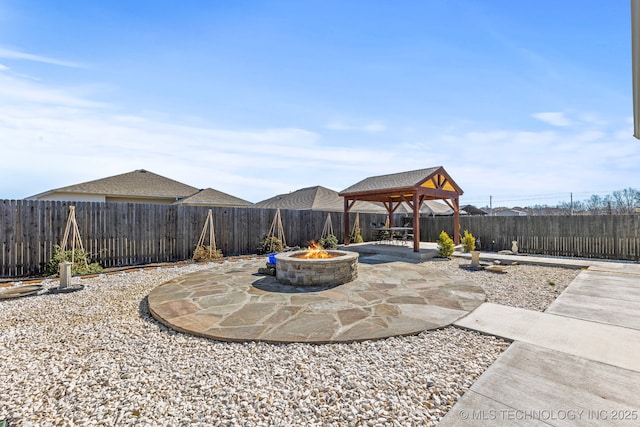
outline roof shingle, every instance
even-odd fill
[[[253,203],[220,191],[211,188],[207,188],[199,191],[196,193],[188,197],[175,202],[174,204],[193,205],[213,205],[220,206],[243,207],[249,207],[253,205]]]
[[[253,206],[257,208],[277,208],[295,210],[310,210],[319,211],[342,212],[344,209],[344,200],[336,191],[320,186],[314,186],[301,189],[295,191],[287,194],[281,194],[259,202]],[[367,202],[359,201],[352,210],[352,212],[362,212],[381,213],[386,212],[384,207]]]
[[[55,192],[86,193],[115,196],[159,197],[170,198],[185,198],[199,191],[196,188],[142,169],[131,172],[91,181],[51,190]]]
[[[386,190],[400,188],[412,187],[442,167],[438,166],[429,168],[378,176],[370,177],[366,178],[355,184],[341,191],[340,195],[363,192],[381,190]]]

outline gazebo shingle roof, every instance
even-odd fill
[[[428,199],[445,199],[451,196],[457,197],[464,193],[441,166],[433,167],[392,174],[369,177],[341,191],[339,195],[348,199],[359,200],[380,201],[401,200],[406,193],[418,192]]]
[[[341,195],[347,194],[398,188],[411,187],[419,183],[426,177],[432,174],[442,167],[438,166],[429,168],[378,176],[369,177],[341,191]]]

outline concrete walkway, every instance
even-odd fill
[[[581,272],[545,313],[485,303],[454,325],[509,339],[515,341],[472,386],[439,424],[443,426],[498,425],[640,425],[640,306],[640,265],[628,263],[591,262],[587,270]],[[501,255],[501,262],[508,263],[512,261],[540,264],[561,265],[575,268],[586,268],[585,260],[578,260]]]
[[[544,313],[485,302],[476,310],[453,325],[497,336],[518,342],[523,342],[568,354],[640,372],[640,330],[592,322],[559,315]]]

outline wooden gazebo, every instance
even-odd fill
[[[414,237],[413,248],[415,253],[420,251],[420,207],[425,200],[442,200],[453,210],[454,232],[454,244],[460,244],[459,197],[464,193],[461,189],[441,166],[367,178],[347,188],[338,194],[344,198],[344,244],[350,244],[350,227],[348,213],[356,201],[382,202],[387,210],[391,226],[393,222],[393,214],[403,201],[413,210],[413,233]]]

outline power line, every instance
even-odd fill
[[[463,200],[465,204],[481,204],[498,205],[502,203],[521,202],[537,202],[547,200],[555,200],[559,202],[570,200],[575,201],[586,200],[594,195],[603,197],[602,196],[612,195],[616,191],[622,191],[620,190],[615,190],[611,191],[595,191],[591,192],[587,191],[581,192],[569,192],[546,194],[512,195],[498,196],[490,195],[480,198],[475,198],[471,200]]]

